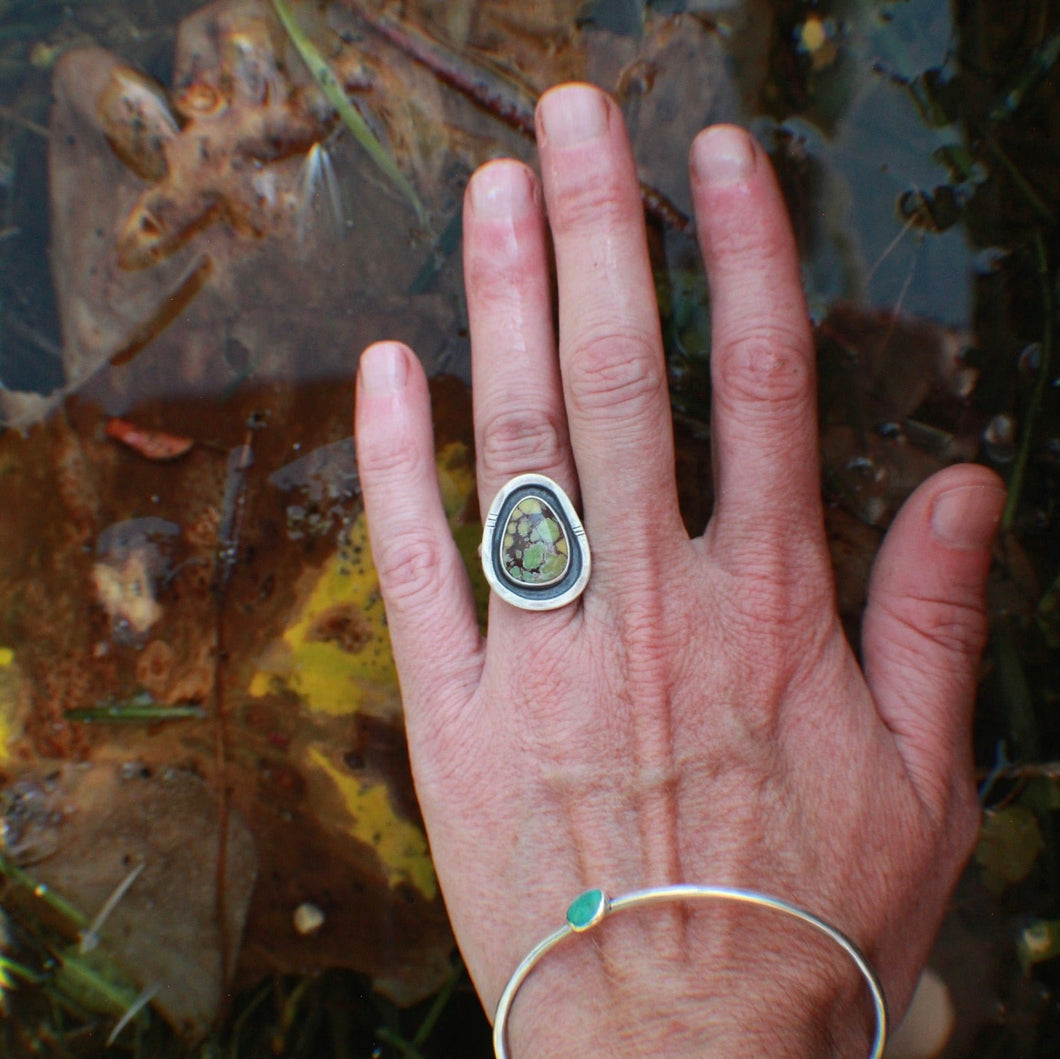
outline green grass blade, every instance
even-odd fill
[[[79,929],[85,929],[89,924],[88,917],[45,884],[37,880],[4,854],[0,853],[0,874],[30,893]]]
[[[284,28],[318,85],[345,125],[377,166],[412,206],[421,225],[426,225],[426,212],[414,188],[371,130],[357,109],[349,99],[324,57],[298,24],[285,0],[272,0],[273,7]]]
[[[149,706],[118,704],[72,709],[65,712],[65,719],[72,722],[85,723],[150,723],[179,719],[203,719],[207,713],[202,706],[190,704],[168,706],[162,705]]]

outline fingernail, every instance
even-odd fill
[[[606,100],[600,90],[588,85],[568,85],[545,94],[539,104],[539,118],[547,141],[551,146],[567,147],[588,141],[603,134],[607,127],[608,117]]]
[[[989,548],[994,541],[1007,496],[1003,490],[989,485],[972,485],[953,488],[937,497],[932,511],[931,522],[934,535],[947,546],[968,550],[980,550]]]
[[[398,392],[403,389],[407,376],[407,366],[403,350],[394,344],[380,343],[370,347],[362,354],[359,371],[360,381],[365,393],[371,395],[378,395]]]
[[[723,187],[747,182],[753,173],[756,165],[756,156],[750,135],[742,129],[732,126],[714,126],[699,134],[693,144],[692,165],[696,178],[706,184],[716,187]]]
[[[486,164],[474,174],[470,186],[471,207],[478,216],[489,218],[519,217],[527,212],[532,200],[532,186],[530,176],[521,164],[502,160]]]

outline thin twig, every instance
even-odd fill
[[[386,1027],[378,1027],[374,1033],[379,1039],[399,1052],[403,1059],[424,1059],[423,1053],[417,1048],[398,1034]]]
[[[50,132],[48,128],[30,119],[24,117],[13,108],[9,106],[4,106],[0,105],[0,118],[9,121],[22,127],[44,138],[49,138]]]
[[[470,62],[440,42],[382,15],[370,13],[359,6],[348,4],[364,25],[429,70],[444,84],[448,85],[505,124],[536,142],[535,108],[538,99],[528,88],[517,84],[508,76],[495,73]],[[639,182],[642,204],[649,216],[668,227],[684,232],[691,228],[691,220],[662,191],[644,182]]]
[[[421,1049],[426,1045],[434,1029],[437,1022],[451,999],[456,988],[464,976],[465,969],[462,963],[455,967],[449,977],[436,996],[430,1009],[425,1016],[411,1042],[414,1048]]]
[[[987,132],[982,136],[989,151],[1008,173],[1017,188],[1040,219],[1050,227],[1056,222],[1053,212],[1037,193],[1019,169],[997,142],[992,133]]]
[[[62,348],[46,335],[21,321],[18,317],[12,314],[5,319],[5,325],[9,331],[30,343],[49,356],[57,360],[62,360]],[[7,236],[11,229],[7,229],[2,235]]]
[[[1011,781],[1024,781],[1034,779],[1046,779],[1053,780],[1060,779],[1060,761],[1051,761],[1047,762],[1035,762],[1013,763],[996,767],[983,768],[979,770],[977,778],[982,781],[988,779],[992,782],[1000,780]]]
[[[1002,527],[1007,530],[1012,528],[1020,502],[1026,467],[1037,421],[1044,397],[1047,382],[1051,377],[1051,363],[1054,338],[1054,304],[1052,280],[1049,272],[1047,254],[1043,237],[1040,230],[1035,232],[1034,242],[1039,278],[1041,282],[1043,315],[1040,362],[1038,368],[1038,374],[1029,404],[1024,414],[1019,448],[1008,481],[1008,497],[1002,520]]]

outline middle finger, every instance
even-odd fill
[[[545,93],[538,106],[538,138],[546,199],[555,249],[559,297],[560,361],[568,423],[587,527],[600,574],[612,561],[620,577],[659,560],[659,544],[685,536],[677,502],[668,386],[637,176],[624,123],[615,103],[593,86],[576,83]]]

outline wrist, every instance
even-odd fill
[[[656,907],[610,918],[585,935],[570,935],[536,965],[518,993],[507,1027],[511,1059],[562,1059],[591,1056],[632,1059],[663,1054],[672,1058],[713,1056],[735,1059],[833,1059],[869,1055],[874,1020],[868,990],[849,957],[833,942],[795,922],[779,921],[759,910]]]

